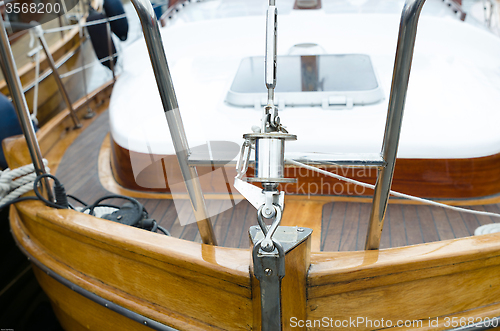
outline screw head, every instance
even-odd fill
[[[264,208],[262,212],[262,213],[265,218],[270,218],[274,216],[275,214],[275,209],[273,208]]]
[[[264,270],[266,276],[271,276],[273,272],[271,269],[267,268]]]
[[[123,216],[122,215],[118,215],[117,218],[117,220],[121,220]]]
[[[300,232],[304,232],[304,229],[302,228],[297,228],[297,231]]]

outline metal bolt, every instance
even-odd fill
[[[275,216],[276,213],[275,208],[269,208],[267,207],[263,209],[262,213],[265,218],[270,218],[274,216]]]
[[[147,321],[142,322],[145,324],[143,325],[147,325]]]
[[[271,276],[273,272],[271,269],[267,268],[264,270],[264,271],[266,275],[267,276]]]
[[[117,220],[121,220],[123,216],[122,215],[118,215],[117,218]]]
[[[274,246],[272,242],[272,241],[264,239],[261,245],[261,249],[265,252],[272,252],[274,250]]]
[[[304,232],[304,229],[302,228],[297,228],[297,231],[300,232]]]

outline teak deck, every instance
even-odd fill
[[[496,222],[492,217],[478,216],[422,205],[390,204],[388,210],[381,242],[381,248],[397,247],[471,236],[479,225]],[[78,137],[66,152],[59,166],[56,174],[66,188],[68,192],[87,202],[92,202],[102,196],[111,194],[100,183],[97,163],[100,147],[109,131],[108,113],[106,112]],[[371,204],[354,202],[331,202],[324,204],[321,221],[321,238],[319,246],[322,251],[348,251],[363,250]],[[207,207],[215,215],[212,220],[217,239],[220,246],[245,248],[249,246],[247,230],[251,226],[257,224],[255,209],[245,200],[231,207],[231,200],[207,200]],[[181,200],[176,207],[171,199],[138,199],[145,206],[151,217],[155,219],[175,237],[201,242],[195,222],[186,226],[181,226],[178,219],[179,214],[184,217],[193,217],[189,200]],[[500,212],[499,204],[465,207],[483,211]]]

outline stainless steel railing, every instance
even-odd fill
[[[183,177],[191,202],[197,222],[200,235],[204,243],[216,245],[217,244],[212,225],[208,213],[198,177],[197,172],[195,167],[189,165],[188,159],[190,151],[178,105],[162,42],[156,17],[151,4],[149,0],[131,0],[139,16],[156,79],[165,114],[176,153]]]
[[[374,194],[366,242],[365,249],[378,249],[379,247],[392,182],[398,147],[405,103],[412,60],[419,16],[425,0],[407,0],[402,11],[391,89],[388,110],[386,125],[382,149],[382,157],[386,163],[385,167],[378,170],[378,176]]]
[[[0,63],[6,81],[11,94],[12,99],[22,130],[26,140],[32,161],[37,175],[45,174],[46,170],[44,165],[40,148],[38,143],[33,125],[31,121],[29,110],[24,96],[20,79],[18,75],[13,54],[10,45],[2,16],[0,14]],[[43,189],[50,201],[54,201],[54,195],[47,179],[41,180]]]
[[[378,249],[379,245],[393,177],[404,109],[419,16],[425,0],[407,0],[402,13],[389,103],[385,133],[381,154],[386,166],[379,169],[378,177],[374,195],[365,249]],[[176,151],[178,159],[198,222],[202,238],[214,238],[211,224],[208,219],[206,209],[195,168],[188,164],[189,148],[183,127],[173,86],[154,13],[151,4],[144,0],[132,0],[140,18],[158,86]]]

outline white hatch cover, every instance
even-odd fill
[[[369,56],[362,54],[329,54],[325,55],[302,55],[278,56],[277,65],[277,76],[276,93],[277,103],[281,106],[321,106],[325,108],[332,106],[342,106],[349,108],[355,105],[362,105],[373,104],[383,100],[384,96]],[[242,60],[225,101],[234,106],[261,106],[267,104],[267,92],[264,76],[264,56],[247,57]]]

